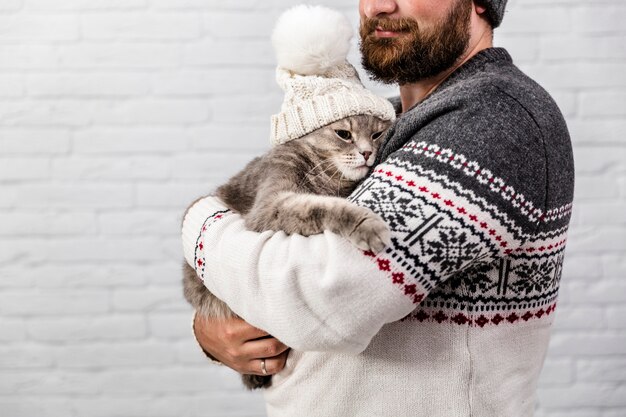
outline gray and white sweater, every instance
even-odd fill
[[[201,199],[189,212],[182,227],[185,259],[194,265],[208,288],[248,322],[263,329],[293,348],[283,369],[265,392],[269,417],[393,416],[398,417],[528,417],[533,415],[535,389],[544,358],[555,311],[573,195],[573,160],[569,135],[559,108],[545,91],[514,66],[506,50],[492,47],[477,54],[449,77],[430,96],[397,118],[374,170],[349,199],[383,216],[392,230],[392,245],[378,255],[358,250],[331,232],[307,238],[276,232],[255,233],[245,230],[243,219],[212,198]]]

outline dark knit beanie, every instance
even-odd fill
[[[502,21],[504,14],[507,0],[476,0],[476,3],[486,7],[486,14],[491,23],[493,28],[498,27]]]

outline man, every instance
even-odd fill
[[[186,258],[191,262],[200,255],[211,270],[204,284],[247,321],[214,322],[195,319],[196,336],[205,351],[239,372],[276,375],[265,395],[269,417],[296,416],[528,417],[533,415],[535,389],[547,347],[558,289],[573,194],[573,163],[569,136],[559,109],[545,91],[516,68],[506,50],[492,47],[492,29],[500,24],[507,0],[360,0],[362,63],[375,79],[400,84],[399,118],[391,129],[372,175],[353,193],[351,200],[380,214],[391,228],[392,244],[378,255],[359,251],[332,233],[307,238],[245,231],[242,220],[211,198],[200,201],[188,214],[182,231]],[[206,246],[197,249],[199,238]]]

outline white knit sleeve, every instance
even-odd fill
[[[331,351],[357,353],[363,351],[385,323],[396,321],[410,313],[415,307],[414,301],[393,280],[399,278],[381,258],[355,248],[346,240],[330,232],[309,237],[296,235],[288,236],[282,232],[257,233],[246,230],[242,217],[228,210],[217,198],[208,197],[193,205],[185,218],[182,232],[185,257],[188,263],[194,266],[209,290],[229,305],[231,309],[249,323],[268,332],[292,348],[303,351]]]

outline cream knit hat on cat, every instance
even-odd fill
[[[317,129],[344,118],[357,115],[371,115],[384,120],[395,121],[395,110],[389,101],[372,93],[363,86],[355,69],[346,59],[353,33],[352,27],[346,17],[338,12],[324,7],[300,5],[288,10],[280,17],[273,34],[272,41],[277,54],[278,64],[276,78],[279,85],[285,92],[285,98],[280,113],[272,116],[271,141],[274,146],[303,136]]]

